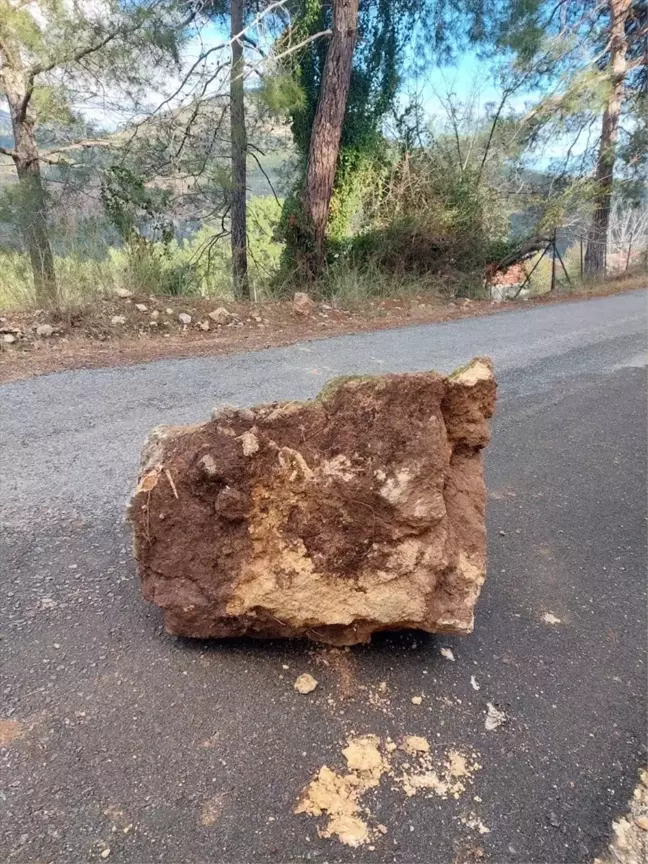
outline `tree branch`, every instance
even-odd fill
[[[74,143],[53,149],[43,151],[42,157],[48,157],[71,151],[87,149],[94,147],[110,147],[115,145],[116,139],[91,139]]]
[[[276,202],[280,207],[281,203],[277,195],[273,185],[267,173],[261,164],[259,159],[252,149],[260,150],[258,151],[264,156],[263,152],[259,148],[252,144],[248,143],[248,152],[254,159],[257,165],[264,176],[271,190]]]
[[[119,36],[128,32],[135,32],[142,27],[144,22],[142,22],[135,27],[130,28],[120,27],[110,33],[98,42],[80,49],[65,56],[62,56],[48,63],[35,64],[30,67],[27,74],[28,80],[32,90],[34,80],[37,76],[51,71],[60,66],[80,61],[85,57],[100,50],[112,41]]]

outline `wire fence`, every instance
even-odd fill
[[[559,287],[575,288],[575,282],[597,281],[643,267],[648,271],[648,218],[644,223],[625,231],[614,230],[614,224],[609,227],[607,240],[598,240],[586,231],[572,225],[556,228],[551,235],[519,259],[513,277],[515,281],[491,279],[488,284],[491,300],[515,299],[528,294],[531,290],[555,292]],[[587,273],[587,250],[598,247],[601,251],[601,260],[595,278]],[[541,266],[543,262],[549,262],[548,272]],[[507,274],[507,268],[503,267],[498,273]]]

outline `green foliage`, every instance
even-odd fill
[[[161,241],[164,245],[173,238],[173,225],[170,219],[164,212],[169,202],[169,194],[166,190],[147,187],[142,179],[129,168],[122,166],[113,166],[105,172],[101,185],[101,199],[107,216],[124,243],[128,243],[146,238],[151,242]]]
[[[385,272],[414,274],[459,272],[479,276],[487,264],[500,260],[509,248],[509,213],[497,188],[491,185],[492,177],[482,171],[477,148],[473,163],[461,161],[461,148],[453,150],[442,137],[427,147],[398,155],[370,202],[366,202],[367,223],[365,229],[354,238],[349,248],[349,259],[357,267],[371,265]]]
[[[47,189],[44,189],[28,177],[25,182],[8,184],[0,187],[0,223],[18,226],[28,223],[35,210],[42,209],[48,205],[51,197]]]
[[[57,275],[61,285],[62,305],[75,306],[90,303],[103,293],[110,295],[116,287],[124,287],[139,294],[210,296],[231,299],[231,253],[228,235],[223,235],[221,225],[205,225],[188,240],[148,241],[136,234],[125,244],[116,248],[94,226],[84,223],[77,234],[59,238],[63,254],[57,255],[55,261]],[[273,231],[281,211],[281,203],[269,196],[250,199],[248,206],[249,271],[255,297],[262,298],[270,293],[270,283],[278,267],[282,246],[274,240]],[[0,267],[4,276],[0,286],[0,308],[24,308],[36,305],[28,257],[18,252],[0,251]],[[93,232],[91,236],[84,236],[87,231]]]
[[[110,257],[121,281],[131,290],[159,294],[232,297],[231,280],[231,251],[228,236],[223,235],[222,228],[207,224],[189,239],[180,242],[176,239],[141,244],[139,237],[136,254],[128,245],[122,250],[110,250]],[[250,280],[255,292],[264,292],[266,284],[276,271],[282,247],[273,239],[272,229],[279,216],[281,204],[271,197],[253,198],[248,205],[248,247]]]
[[[70,95],[63,87],[47,86],[35,86],[31,101],[31,110],[40,126],[53,123],[70,126],[78,119],[71,108]]]
[[[136,285],[138,290],[145,293],[180,294],[191,281],[191,273],[181,268],[165,267],[165,260],[168,256],[167,248],[174,236],[173,224],[163,211],[169,198],[167,191],[147,188],[142,179],[123,166],[113,166],[105,172],[101,186],[101,198],[107,217],[123,242],[127,255],[126,277],[129,284]]]
[[[404,42],[405,23],[403,13],[406,4],[400,0],[360,0],[358,19],[358,33],[331,205],[328,232],[330,245],[334,248],[349,235],[353,218],[376,168],[381,163],[384,146],[381,128],[382,120],[394,103],[400,79],[399,72]],[[285,66],[290,77],[298,86],[303,98],[290,107],[291,127],[302,168],[293,195],[287,200],[280,231],[287,244],[286,268],[299,270],[299,259],[310,250],[312,243],[310,231],[300,214],[303,176],[319,94],[319,88],[326,58],[327,41],[320,39],[308,44],[303,50],[290,57]],[[299,12],[290,38],[295,41],[309,37],[332,26],[332,7],[318,0],[299,0]]]
[[[306,96],[299,82],[289,70],[279,68],[272,73],[265,76],[257,94],[273,115],[281,119],[292,114],[298,113],[304,110],[306,105]]]

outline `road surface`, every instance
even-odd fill
[[[591,862],[605,847],[612,820],[623,811],[646,755],[646,294],[639,292],[449,323],[355,335],[230,357],[162,361],[128,368],[65,372],[0,387],[0,746],[0,860],[4,862],[123,862],[127,864],[243,864],[247,862]],[[193,643],[164,635],[158,612],[140,599],[122,515],[145,434],[154,424],[202,420],[217,401],[248,403],[313,395],[329,377],[340,373],[452,368],[481,352],[494,357],[500,388],[492,443],[487,452],[489,572],[477,613],[475,634],[465,639],[404,634],[379,637],[372,646],[343,652],[300,643]],[[292,813],[300,792],[322,765],[343,769],[342,748],[350,735],[368,733],[397,741],[407,734],[426,736],[440,764],[451,748],[480,764],[460,797],[405,796],[395,775],[362,798],[370,823],[388,829],[371,845],[353,849],[316,834],[323,821]],[[320,685],[310,696],[297,695],[291,684],[300,672],[313,673]],[[506,715],[506,722],[491,732],[484,728],[488,702]],[[454,662],[441,655],[441,647],[452,649]]]

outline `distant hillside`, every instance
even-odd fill
[[[0,146],[8,148],[13,147],[14,140],[13,139],[10,114],[6,111],[0,109]]]

